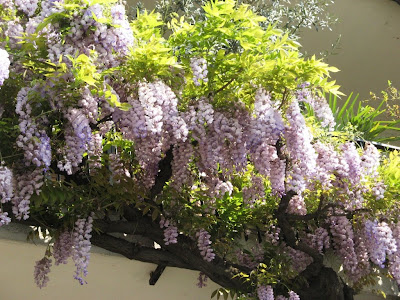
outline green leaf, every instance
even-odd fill
[[[154,222],[157,218],[159,214],[160,213],[158,209],[154,209],[152,213],[152,219]]]
[[[146,206],[143,210],[142,214],[145,215],[150,211],[151,207],[152,206]]]

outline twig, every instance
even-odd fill
[[[225,89],[226,87],[234,81],[234,78],[231,79],[220,88],[211,94],[213,95],[213,96]]]

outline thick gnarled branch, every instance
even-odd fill
[[[185,263],[178,257],[165,250],[146,247],[132,243],[123,239],[117,238],[107,234],[93,234],[91,240],[92,244],[104,249],[108,250],[112,252],[120,254],[130,259],[139,261],[144,262],[158,264],[162,264],[166,266],[182,268],[186,269],[195,270],[193,267]]]

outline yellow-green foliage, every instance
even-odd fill
[[[208,85],[201,89],[194,92],[189,85],[184,94],[193,96],[195,92],[196,96],[207,95],[224,87],[224,90],[214,97],[216,104],[227,104],[231,101],[239,99],[251,107],[254,96],[255,87],[262,86],[274,93],[275,98],[281,98],[286,91],[296,89],[299,83],[308,81],[313,85],[335,94],[340,94],[338,87],[333,81],[328,81],[329,73],[339,71],[335,68],[329,66],[316,58],[304,59],[299,52],[299,44],[295,41],[290,39],[287,34],[271,25],[265,30],[258,24],[265,19],[255,14],[245,5],[241,5],[236,8],[234,0],[209,2],[204,8],[206,19],[193,25],[182,20],[172,19],[170,26],[173,32],[168,41],[175,53],[187,69],[189,69],[189,57],[197,56],[205,58],[208,62],[209,80]],[[234,94],[235,99],[231,99]]]
[[[399,210],[398,204],[400,197],[400,151],[394,151],[389,154],[387,158],[384,159],[383,163],[380,168],[380,173],[384,180],[386,187],[385,197],[384,201],[388,209],[394,209]]]
[[[161,77],[168,77],[173,75],[173,69],[176,69],[180,67],[176,64],[176,58],[172,54],[171,48],[169,48],[165,40],[161,35],[161,27],[163,24],[160,20],[160,15],[153,12],[149,13],[145,11],[143,14],[138,13],[137,19],[131,23],[131,26],[136,40],[135,45],[132,49],[125,66],[122,68],[124,73],[127,74],[130,80],[140,80],[145,78],[150,80],[156,76]]]

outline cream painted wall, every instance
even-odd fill
[[[323,50],[327,50],[340,34],[342,35],[340,46],[336,55],[329,56],[326,61],[342,70],[333,76],[342,87],[344,93],[348,94],[352,91],[359,93],[364,98],[368,96],[370,91],[379,92],[387,87],[387,80],[391,80],[395,86],[400,87],[400,5],[391,0],[335,0],[335,4],[331,6],[330,11],[339,18],[339,23],[335,25],[332,32],[327,31],[317,32],[313,30],[303,30],[300,42],[308,53],[318,53]]]

